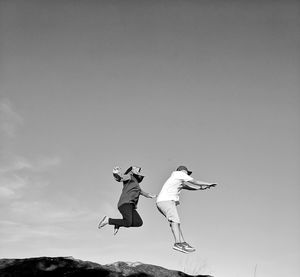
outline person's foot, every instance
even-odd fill
[[[103,227],[108,224],[108,218],[109,217],[105,216],[104,217],[100,222],[98,226],[99,229]]]
[[[183,243],[175,243],[173,247],[173,249],[184,253],[189,253],[189,251],[181,244]]]
[[[180,244],[183,245],[187,251],[191,252],[195,252],[193,251],[197,250],[186,242],[184,242]]]
[[[114,229],[114,234],[115,236],[118,232],[119,231],[119,227],[115,226]]]

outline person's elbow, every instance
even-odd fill
[[[122,179],[120,175],[114,173],[113,175],[114,179],[118,182],[121,182]]]

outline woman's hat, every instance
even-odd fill
[[[190,175],[192,174],[192,171],[189,171],[186,166],[179,166],[176,170],[176,171],[180,171],[183,170],[187,171],[187,174]]]
[[[142,173],[142,168],[140,167],[134,166],[129,167],[126,171],[125,174],[129,174],[127,173],[131,172],[136,175],[141,176],[145,177],[144,176]]]

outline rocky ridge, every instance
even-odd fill
[[[79,260],[72,257],[36,257],[38,258],[16,259],[0,259],[0,277],[50,277],[54,276],[63,277],[136,277],[188,277],[193,276],[184,273],[180,271],[170,270],[159,266],[137,262],[132,263],[130,262],[117,262],[112,264],[102,265],[92,262]],[[197,277],[212,277],[208,275],[197,275]]]

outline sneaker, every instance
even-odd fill
[[[187,251],[187,249],[181,244],[183,243],[175,243],[173,247],[173,249],[184,253],[189,253],[189,251]]]
[[[114,234],[115,236],[118,232],[119,231],[119,227],[115,226],[114,229]]]
[[[191,252],[195,252],[193,251],[197,250],[186,242],[184,242],[180,244],[183,245],[187,251]]]
[[[99,229],[103,227],[108,224],[108,218],[109,217],[105,216],[104,217],[100,222],[98,226]]]

